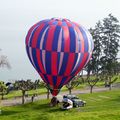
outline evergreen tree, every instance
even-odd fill
[[[98,74],[100,66],[100,60],[102,52],[102,47],[101,49],[102,44],[101,46],[102,42],[101,34],[102,32],[102,25],[100,21],[97,23],[96,24],[96,25],[94,29],[90,28],[90,30],[89,30],[93,38],[94,44],[94,49],[92,55],[92,57],[90,61],[86,67],[87,74],[94,73],[94,74],[97,73]]]
[[[114,71],[116,60],[117,62],[117,56],[119,49],[120,33],[120,27],[119,22],[116,17],[115,17],[110,14],[109,14],[107,18],[104,18],[103,23],[103,30],[102,41],[102,45],[103,53],[101,59],[101,63],[102,69],[105,70],[103,71],[108,73],[110,74]]]
[[[119,22],[116,17],[115,17],[110,14],[109,14],[107,18],[104,18],[102,22],[100,21],[96,24],[95,28],[91,28],[90,31],[90,32],[92,35],[94,43],[94,50],[92,56],[92,58],[86,67],[87,75],[87,80],[91,89],[93,88],[93,85],[95,85],[99,79],[97,78],[100,78],[100,75],[105,76],[102,78],[106,78],[103,80],[110,84],[109,86],[111,87],[111,84],[116,81],[117,78],[112,80],[112,76],[113,78],[114,74],[116,74],[118,73],[116,69],[117,69],[117,55],[119,50],[120,32],[120,27]],[[93,81],[93,79],[90,75],[91,74],[95,76],[96,76]]]

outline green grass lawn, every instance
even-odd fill
[[[41,100],[36,102],[23,105],[16,106],[12,107],[3,107],[2,109],[2,113],[0,116],[0,120],[120,120],[120,90],[111,90],[113,91],[102,92],[90,94],[80,94],[79,97],[87,102],[87,105],[84,107],[76,108],[72,108],[74,109],[64,111],[59,108],[61,107],[55,107],[53,108],[48,106],[49,101],[47,100]]]

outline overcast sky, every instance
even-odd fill
[[[120,0],[0,0],[0,47],[2,50],[2,54],[4,54],[9,57],[8,58],[12,67],[11,71],[6,69],[7,68],[1,69],[0,70],[0,80],[9,81],[17,79],[25,79],[30,78],[34,80],[39,78],[39,76],[29,61],[27,55],[26,56],[25,43],[25,39],[28,29],[34,24],[39,21],[44,19],[56,17],[63,18],[67,18],[73,21],[77,22],[81,24],[87,28],[94,27],[95,23],[99,20],[101,20],[106,17],[107,17],[109,13],[111,13],[120,20]]]

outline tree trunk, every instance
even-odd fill
[[[112,85],[110,84],[109,86],[109,90],[112,90]]]
[[[112,88],[111,78],[109,78],[109,90],[113,89]]]
[[[48,88],[47,91],[47,99],[49,99],[50,92]]]
[[[1,100],[5,99],[4,98],[4,94],[2,94]]]
[[[72,89],[70,87],[69,89],[69,94],[73,93],[72,92]]]
[[[108,84],[106,80],[105,81],[105,86],[106,88]]]
[[[22,91],[22,104],[26,103],[25,102],[25,91]]]
[[[90,93],[94,92],[93,91],[93,86],[90,86]]]

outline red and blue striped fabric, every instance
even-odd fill
[[[49,19],[41,21],[31,27],[26,37],[26,48],[28,56],[32,64],[39,74],[43,80],[49,87],[52,94],[52,95],[56,96],[59,92],[62,86],[68,83],[88,62],[91,56],[93,49],[93,43],[92,38],[90,34],[83,26],[79,25],[78,24],[67,19],[61,19],[51,18],[53,19]]]

